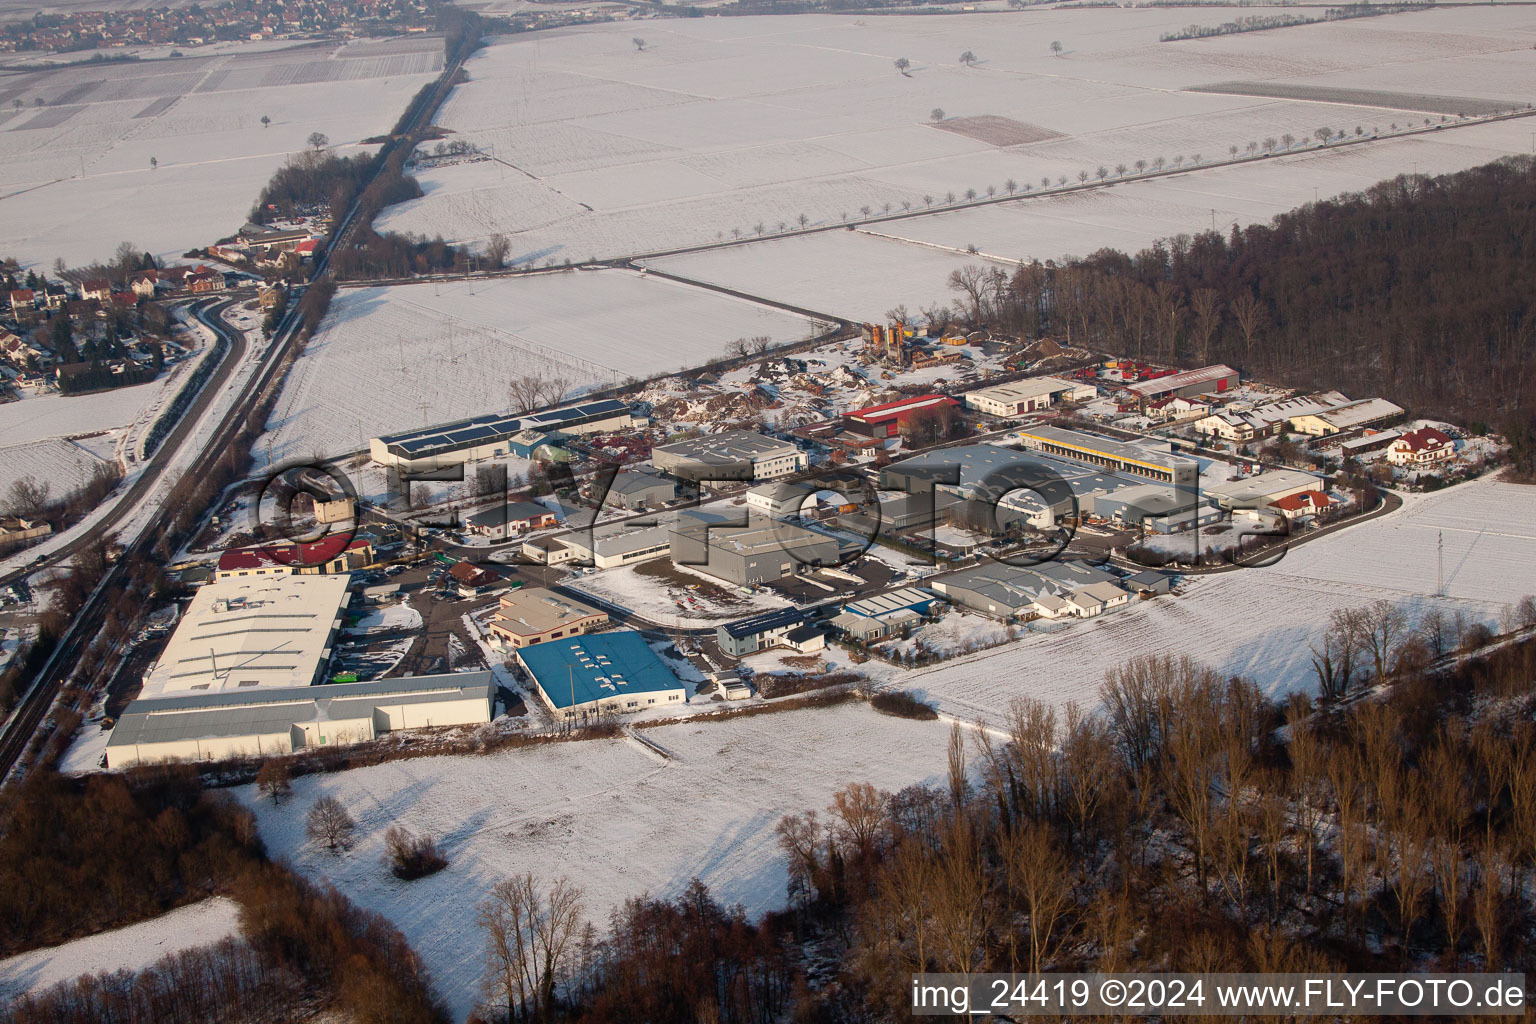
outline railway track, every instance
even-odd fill
[[[44,723],[75,662],[98,633],[109,610],[104,596],[125,579],[130,567],[149,555],[156,540],[161,536],[173,509],[163,501],[136,538],[131,540],[84,603],[29,686],[0,735],[0,780],[9,781],[17,764]],[[62,563],[106,537],[125,519],[138,511],[199,425],[245,354],[245,336],[224,324],[219,316],[235,299],[193,303],[193,314],[199,322],[222,335],[230,346],[221,366],[161,446],[153,460],[109,514],[43,561],[0,577],[0,585]],[[236,438],[246,420],[281,381],[287,366],[301,351],[305,340],[297,303],[293,305],[278,326],[260,364],[185,473],[192,478],[208,473]],[[435,89],[417,98],[404,121],[403,129],[382,147],[370,175],[316,260],[307,283],[314,283],[328,272],[333,254],[350,243],[359,226],[363,197],[399,146],[414,147],[418,133],[448,93],[464,62],[462,54],[447,63]]]

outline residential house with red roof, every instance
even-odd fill
[[[1414,466],[1434,463],[1453,458],[1455,451],[1455,441],[1437,428],[1426,427],[1404,433],[1387,447],[1387,461],[1394,465]]]

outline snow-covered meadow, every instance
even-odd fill
[[[505,231],[516,258],[535,261],[637,253],[755,234],[756,227],[835,224],[908,203],[914,208],[1014,181],[1020,186],[1153,158],[1225,158],[1230,148],[1290,133],[1307,145],[1314,128],[1387,130],[1423,120],[1414,103],[1455,110],[1457,96],[1513,107],[1534,100],[1536,15],[1517,8],[1471,8],[1405,14],[1182,42],[1159,43],[1158,36],[1192,21],[1188,9],[1114,8],[985,13],[956,18],[807,16],[674,20],[645,26],[643,51],[631,44],[635,26],[614,24],[503,38],[477,54],[437,121],[497,159],[424,171],[425,198],[387,211],[386,226],[474,242]],[[1421,163],[1424,171],[1458,169],[1503,153],[1529,151],[1528,133],[1518,125],[1463,145],[1462,129],[1317,155],[1319,162],[1343,161],[1335,191],[1365,185]],[[1142,245],[1159,235],[1208,225],[1228,178],[1188,207],[1116,227],[1115,244]],[[1240,171],[1272,179],[1226,219],[1263,219],[1297,202],[1297,173],[1262,171],[1262,161]],[[1191,90],[1235,83],[1244,88],[1372,89],[1377,95],[1297,98]],[[989,250],[1012,257],[1091,249],[1046,250],[1026,229]],[[1210,11],[1192,19],[1213,24],[1231,12]],[[920,218],[911,224],[940,223],[960,213]],[[906,75],[892,67],[899,56],[912,62]],[[971,67],[957,61],[965,50],[979,58]],[[1003,118],[989,126],[958,118]]]
[[[316,130],[342,148],[388,130],[416,91],[442,68],[442,40],[422,37],[408,42],[361,40],[344,44],[303,44],[276,51],[263,47],[212,55],[33,71],[7,77],[0,86],[0,217],[6,225],[5,255],[44,269],[58,256],[74,266],[108,258],[122,239],[159,255],[177,255],[235,232],[274,170]]]
[[[787,870],[772,829],[782,814],[826,806],[833,793],[850,782],[866,781],[886,791],[943,776],[948,727],[882,716],[861,703],[838,707],[715,721],[692,720],[645,730],[645,738],[669,752],[667,761],[632,738],[561,744],[476,757],[423,758],[295,780],[293,798],[276,807],[249,786],[239,795],[256,812],[262,837],[274,856],[284,857],[306,874],[330,881],[355,902],[388,916],[421,955],[458,1021],[473,1007],[483,966],[483,937],[475,923],[476,906],[498,880],[529,870],[545,881],[568,875],[584,890],[585,915],[602,928],[612,907],[641,893],[675,898],[696,875],[726,904],[741,902],[752,915],[785,905]],[[385,829],[396,824],[438,836],[451,865],[439,874],[407,884],[394,879],[382,861]],[[335,795],[359,823],[357,846],[339,858],[305,841],[303,819],[319,795]]]
[[[23,993],[74,980],[82,974],[144,969],[165,956],[218,941],[237,934],[239,905],[226,897],[212,897],[130,926],[77,939],[57,946],[29,951],[0,961],[0,999],[9,999]]]
[[[777,344],[808,338],[813,326],[805,318],[739,299],[630,271],[560,271],[536,276],[350,289],[337,295],[326,320],[288,376],[257,454],[275,460],[361,450],[371,436],[506,409],[508,381],[526,373],[566,379],[576,389],[605,386],[722,357],[735,338],[767,335]]]

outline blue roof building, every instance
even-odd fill
[[[548,706],[559,716],[570,717],[599,713],[629,713],[687,701],[686,687],[636,632],[626,630],[554,640],[517,650],[515,656]]]

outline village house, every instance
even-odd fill
[[[1386,456],[1388,462],[1394,465],[1417,466],[1439,462],[1452,458],[1455,452],[1455,441],[1440,430],[1431,427],[1405,432],[1388,446]]]

